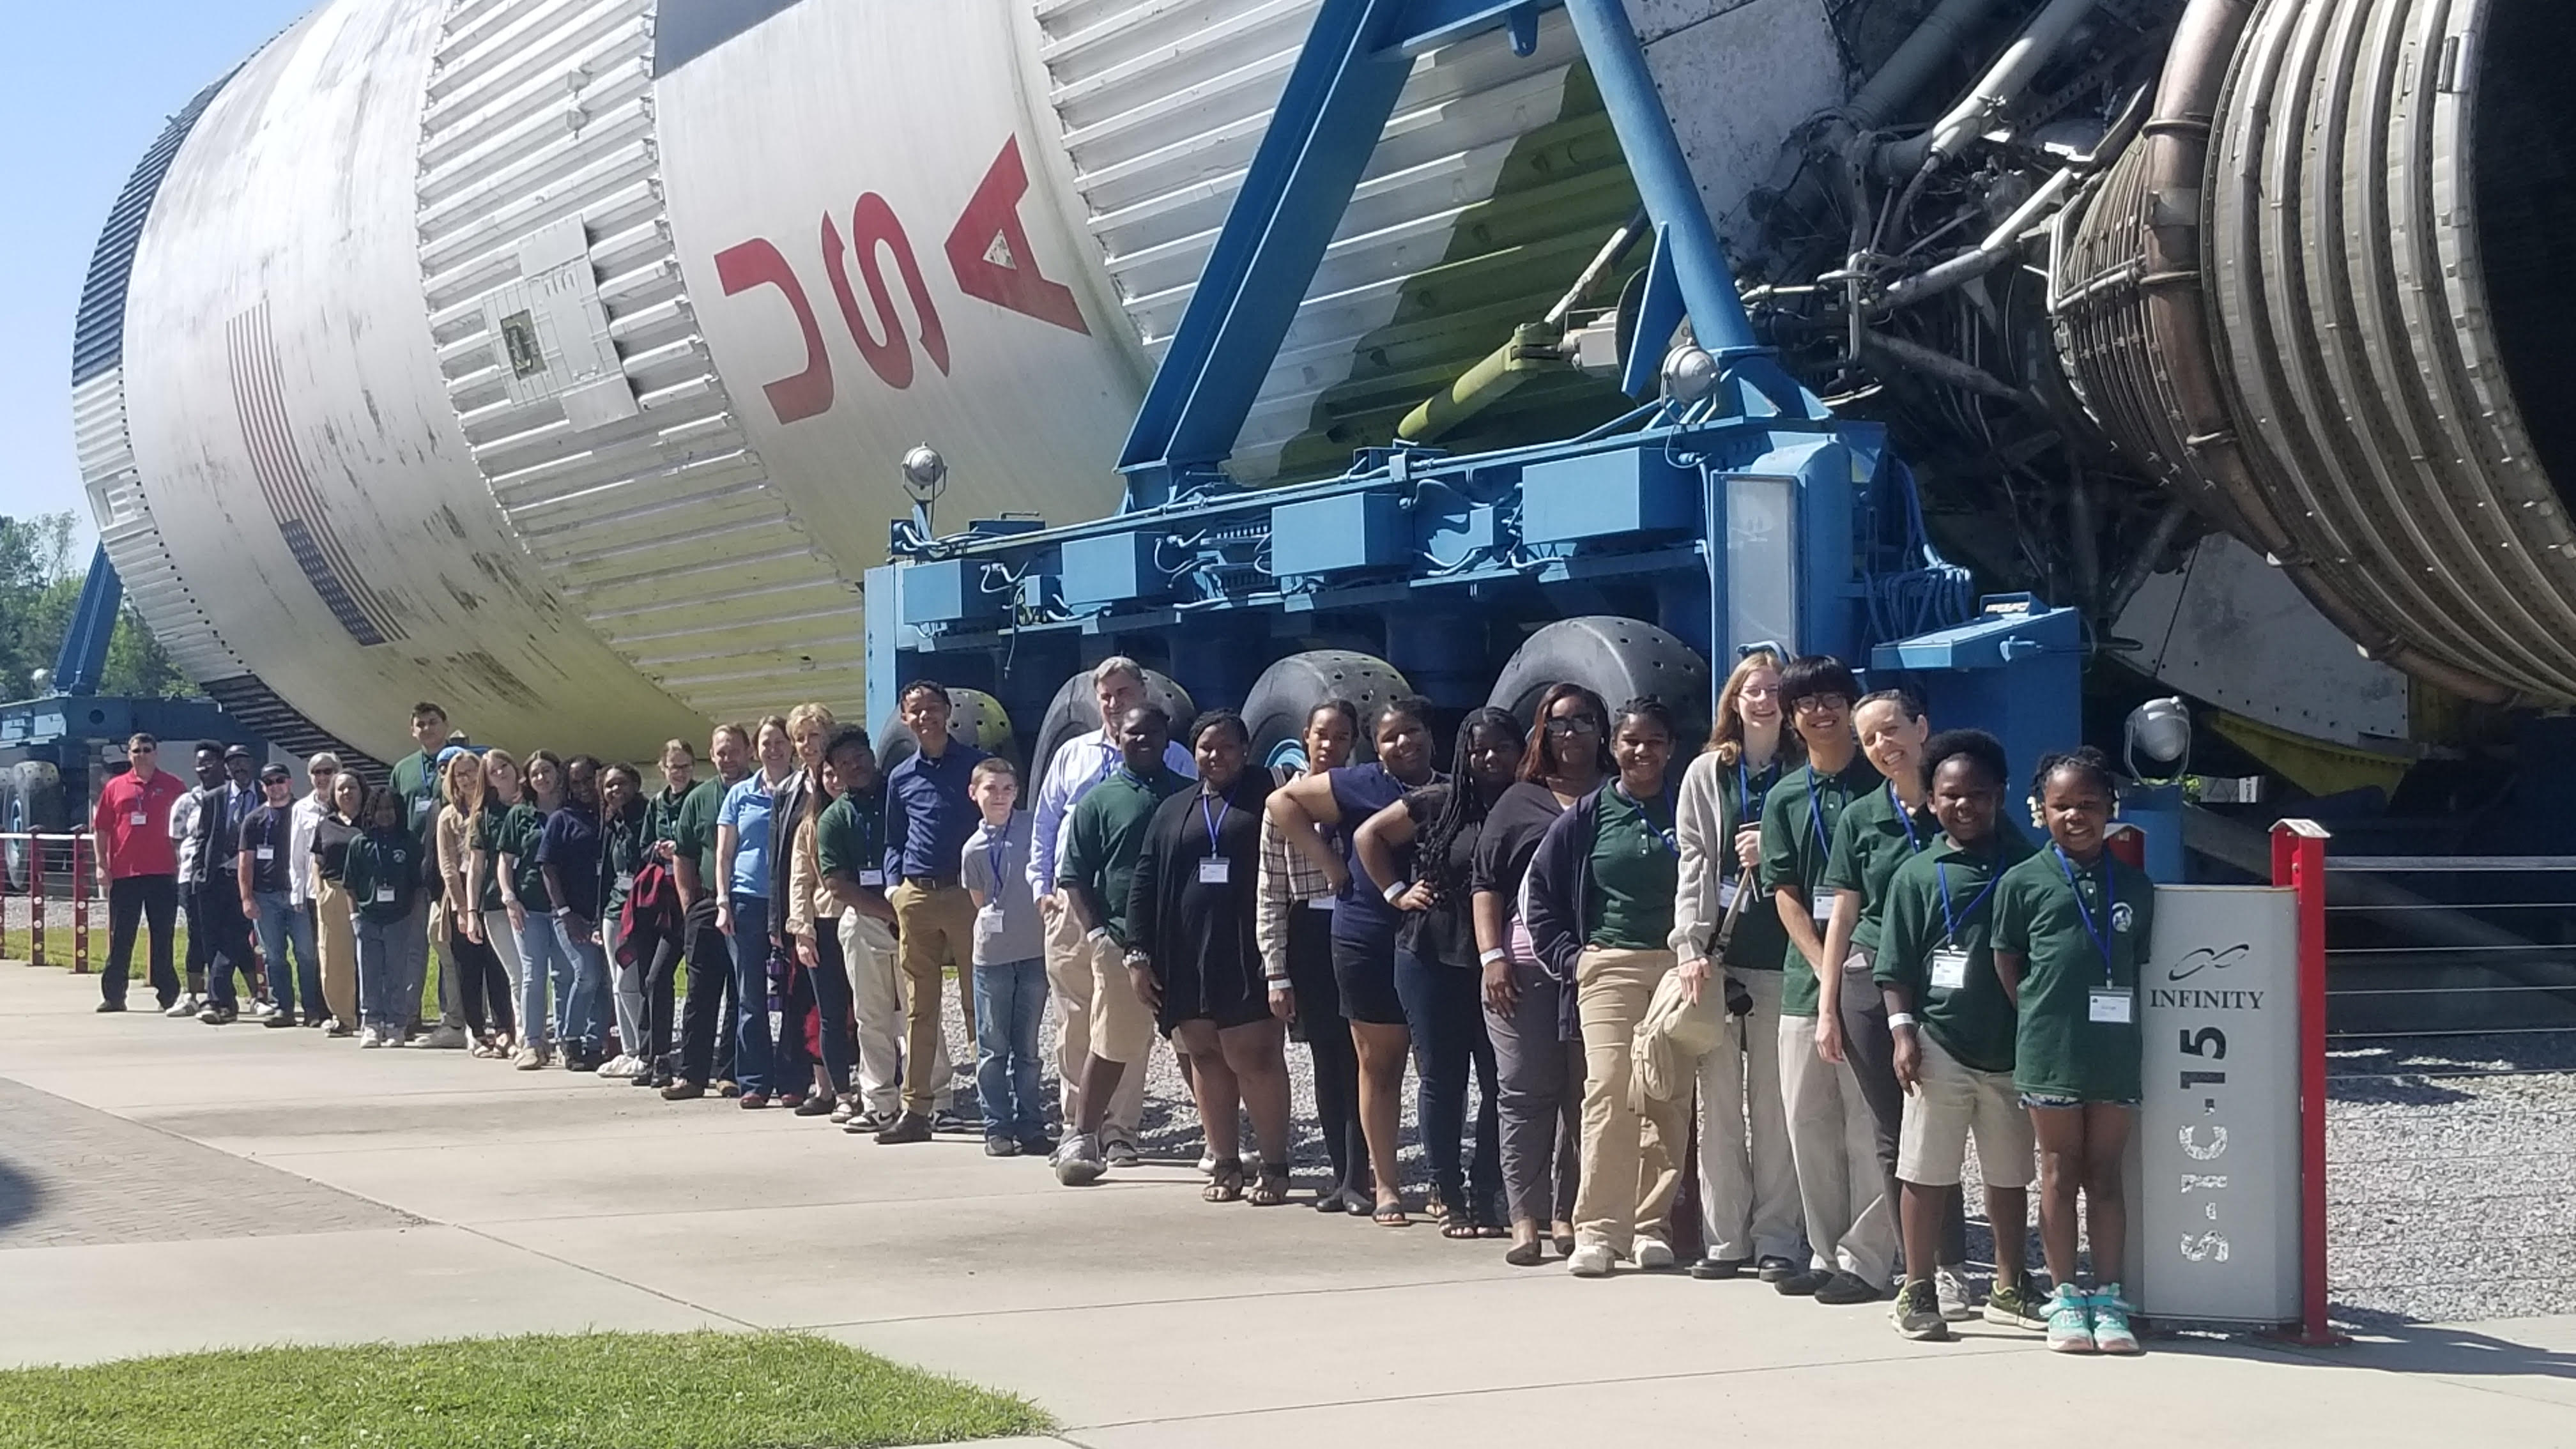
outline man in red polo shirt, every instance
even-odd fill
[[[92,823],[98,872],[109,903],[111,926],[110,957],[101,979],[102,997],[98,1012],[122,1012],[125,1004],[131,956],[138,920],[149,922],[150,980],[164,1011],[176,1001],[182,986],[173,964],[173,925],[177,902],[177,848],[168,828],[172,807],[185,791],[177,777],[157,769],[157,742],[151,734],[138,732],[128,740],[129,771],[110,779],[102,788]]]

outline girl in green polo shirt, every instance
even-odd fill
[[[2052,844],[2006,872],[1996,890],[1993,933],[1994,969],[2017,1009],[2015,1084],[2032,1119],[2041,1155],[2040,1219],[2044,1253],[2056,1290],[2047,1329],[2048,1347],[2059,1352],[2137,1353],[2119,1283],[2127,1228],[2121,1168],[2141,1090],[2141,1045],[2136,996],[2138,968],[2151,928],[2152,885],[2142,873],[2110,856],[2104,845],[2116,787],[2101,753],[2084,748],[2044,759],[2034,779],[2034,796]],[[2098,1286],[2089,1293],[2079,1286],[2076,1212],[2081,1193]]]

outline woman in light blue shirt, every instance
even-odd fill
[[[772,862],[768,859],[774,791],[792,774],[793,756],[785,719],[773,715],[760,721],[754,737],[759,769],[731,787],[720,812],[717,829],[718,928],[730,939],[736,980],[737,1025],[736,1070],[742,1108],[758,1109],[773,1105],[773,1061],[768,1017]],[[786,1106],[802,1105],[801,1083],[780,1083],[775,1101]]]

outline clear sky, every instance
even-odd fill
[[[320,0],[109,0],[97,5],[38,3],[11,4],[10,48],[0,68],[0,279],[0,434],[13,444],[0,470],[0,513],[17,514],[71,509],[82,523],[75,564],[85,559],[94,537],[72,446],[69,407],[69,358],[74,312],[97,235],[125,179],[174,111]]]

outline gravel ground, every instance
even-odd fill
[[[2359,1327],[2565,1313],[2576,1303],[2576,1049],[2576,1032],[2535,1032],[2523,1035],[2354,1039],[2337,1043],[2329,1062],[2331,1297],[2336,1319]],[[1195,1110],[1170,1050],[1159,1045],[1149,1063],[1141,1146],[1150,1157],[1194,1161],[1203,1147]],[[1326,1158],[1314,1124],[1311,1057],[1293,1041],[1287,1051],[1296,1123],[1296,1186],[1301,1195],[1321,1183]],[[1410,1197],[1418,1206],[1427,1180],[1410,1081],[1403,1104],[1403,1161]],[[70,907],[57,902],[48,921],[48,951],[69,954]],[[1971,1221],[1971,1259],[1991,1263],[1991,1239],[1982,1221]],[[952,1048],[967,1040],[954,991],[946,1004]],[[94,954],[105,955],[105,912],[98,906],[92,916]],[[25,904],[13,899],[6,921],[14,932],[25,931]],[[1052,1010],[1043,1034],[1045,1060],[1053,1062],[1056,1033]],[[971,1113],[971,1081],[960,1081],[959,1109]]]

